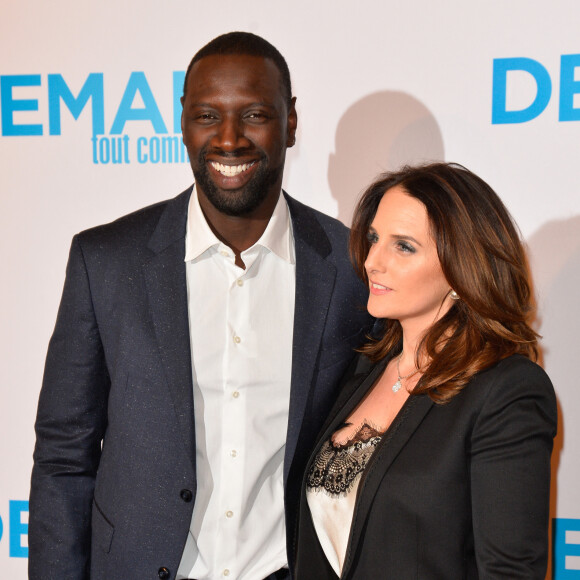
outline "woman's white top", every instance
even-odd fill
[[[343,445],[335,446],[332,441],[332,437],[323,444],[311,466],[307,476],[307,487],[306,494],[315,529],[322,548],[330,564],[337,575],[341,575],[346,554],[358,488],[365,467],[381,439],[381,434],[367,424],[363,424],[353,437]]]

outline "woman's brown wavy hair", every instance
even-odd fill
[[[526,254],[517,229],[508,211],[492,188],[475,174],[457,164],[435,163],[416,167],[406,166],[399,171],[383,174],[364,193],[355,210],[350,240],[350,252],[357,274],[369,285],[364,263],[370,248],[367,236],[379,204],[386,191],[398,185],[425,206],[442,269],[447,281],[459,296],[445,315],[429,329],[419,345],[416,363],[419,367],[422,353],[430,361],[413,394],[427,393],[437,403],[447,402],[463,388],[475,374],[514,353],[519,353],[533,360],[537,358],[537,333],[528,325],[535,310]],[[373,361],[379,361],[399,346],[402,340],[402,328],[397,320],[386,323],[381,337],[372,339],[361,350]]]

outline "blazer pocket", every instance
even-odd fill
[[[104,514],[96,502],[93,499],[92,520],[92,529],[93,547],[97,546],[106,553],[110,553],[114,532],[114,527],[113,525]]]

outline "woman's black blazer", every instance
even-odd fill
[[[377,448],[362,478],[359,488],[342,578],[361,580],[388,579],[399,580],[544,579],[547,561],[550,481],[550,459],[557,423],[556,400],[551,382],[541,367],[521,355],[513,355],[479,374],[446,405],[435,404],[426,395],[410,396]],[[295,541],[296,580],[336,580],[317,539],[305,495],[305,484],[303,480],[297,537]],[[348,416],[379,376],[388,361],[373,365],[362,354],[346,381],[309,461],[321,445]]]

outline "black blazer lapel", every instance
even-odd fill
[[[336,279],[336,267],[324,259],[333,250],[325,233],[311,211],[285,194],[291,214],[296,256],[296,286],[292,362],[290,408],[284,467],[284,479],[286,480],[294,454],[303,419],[319,351],[327,314]]]
[[[346,578],[352,562],[352,554],[355,553],[357,544],[364,539],[363,533],[366,518],[382,480],[386,475],[393,462],[434,405],[432,401],[427,395],[409,396],[397,417],[393,422],[381,441],[364,473],[358,489],[357,502],[354,512],[346,558],[343,566],[342,577]]]
[[[171,392],[176,413],[188,455],[195,462],[195,433],[193,416],[193,393],[185,263],[185,238],[188,202],[191,192],[191,188],[168,203],[149,242],[149,247],[155,255],[143,266],[151,315],[168,386]]]

